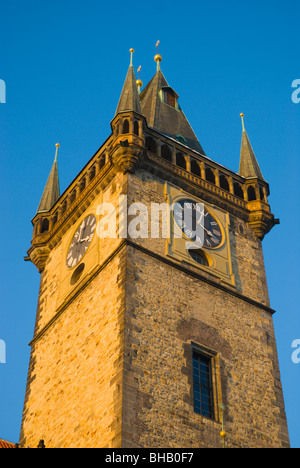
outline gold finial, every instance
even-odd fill
[[[138,76],[139,76],[137,81],[136,82],[138,89],[139,95],[140,93],[140,89],[143,85],[143,83],[141,79],[140,78],[141,65],[140,65],[137,71],[138,71]]]
[[[227,435],[224,428],[224,417],[225,405],[222,403],[220,403],[219,407],[221,411],[221,417],[222,429],[220,433],[220,436],[223,440],[223,448],[225,448],[225,439]]]
[[[55,146],[56,146],[55,163],[56,161],[57,163],[58,149],[60,146],[59,142],[58,144],[57,142]]]
[[[161,69],[160,68],[160,62],[162,61],[162,57],[159,53],[159,47],[160,41],[158,40],[156,44],[157,52],[157,53],[154,58],[154,59],[157,64],[157,70]]]
[[[242,120],[242,125],[243,131],[245,131],[244,118],[244,114],[242,113],[241,112],[240,116]]]
[[[133,64],[133,56],[134,50],[132,47],[130,50],[131,57],[130,60],[130,66],[134,65]]]

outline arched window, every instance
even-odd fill
[[[58,212],[57,210],[53,218],[52,222],[52,226],[53,226],[57,223],[58,219]]]
[[[85,189],[86,185],[86,180],[85,178],[81,181],[80,186],[80,193]]]
[[[215,184],[215,177],[214,173],[211,168],[207,167],[206,166],[205,173],[205,177],[208,182]]]
[[[61,210],[61,214],[62,216],[65,212],[67,208],[67,201],[65,201],[62,206]]]
[[[201,176],[201,170],[199,165],[196,161],[192,159],[191,162],[191,172],[196,175],[199,176]]]
[[[172,153],[170,147],[166,145],[162,145],[161,150],[161,157],[166,160],[171,162],[172,160]]]
[[[253,186],[249,186],[247,191],[248,195],[248,201],[252,201],[256,200],[256,195],[255,188]]]
[[[76,190],[75,188],[71,194],[70,199],[70,204],[74,202],[76,198]]]
[[[259,188],[260,198],[263,202],[264,200],[264,192],[263,187],[260,186]]]
[[[99,171],[104,167],[105,163],[105,155],[103,155],[100,157],[99,164]]]
[[[129,133],[129,122],[126,118],[123,124],[123,132],[121,133],[125,134]]]
[[[134,134],[138,136],[139,136],[139,123],[136,121],[134,121]]]
[[[227,177],[225,175],[221,174],[219,178],[220,182],[220,187],[225,190],[228,191],[230,191],[229,184]]]
[[[49,231],[49,220],[46,218],[45,218],[42,223],[41,232],[42,233]]]
[[[235,195],[240,198],[243,199],[244,199],[244,195],[243,190],[241,186],[238,182],[234,182],[234,195]]]
[[[186,161],[184,155],[180,152],[176,154],[176,165],[177,165],[182,168],[186,170]]]
[[[147,136],[149,137],[146,137],[146,150],[147,150],[155,154],[157,154],[157,144],[155,140],[151,137]]]
[[[90,181],[94,179],[96,172],[95,166],[93,166],[90,172],[90,177],[89,175]]]

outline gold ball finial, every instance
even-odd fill
[[[227,435],[225,431],[222,430],[220,433],[220,437],[224,439],[225,439]]]
[[[132,48],[129,50],[131,55],[130,56],[130,66],[134,65],[133,64],[133,57],[134,49]]]
[[[242,113],[241,112],[240,117],[244,117],[244,114]]]
[[[160,62],[162,61],[162,57],[159,53],[159,47],[160,41],[158,40],[156,44],[157,52],[157,53],[154,58],[154,59],[157,64],[158,70],[160,67]]]
[[[140,65],[137,71],[139,76],[137,80],[136,81],[136,82],[138,89],[139,94],[140,92],[140,88],[143,87],[143,83],[141,79],[140,78],[140,77],[141,67],[142,69],[141,65]]]
[[[60,146],[60,144],[58,143],[55,144],[56,148],[55,157],[55,162],[57,162],[58,153],[58,149]]]

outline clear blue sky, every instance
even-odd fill
[[[1,292],[0,339],[5,340],[7,348],[7,364],[0,364],[0,437],[13,441],[18,441],[29,358],[29,342],[33,335],[40,276],[33,265],[22,260],[30,245],[32,230],[30,221],[35,213],[54,158],[56,141],[60,142],[59,165],[61,188],[65,189],[110,133],[110,122],[114,115],[129,63],[129,47],[135,48],[134,61],[135,69],[142,65],[141,77],[146,85],[155,72],[154,54],[156,40],[161,40],[162,69],[169,83],[179,93],[181,105],[208,156],[238,172],[241,131],[240,112],[244,112],[246,128],[265,178],[270,182],[271,194],[269,199],[272,210],[281,221],[263,241],[271,305],[277,311],[274,318],[283,388],[292,447],[300,447],[300,365],[292,364],[292,340],[300,339],[299,280],[299,245],[300,105],[292,102],[292,81],[300,78],[299,55],[299,32],[300,4],[298,0],[272,1],[198,1],[106,2],[92,0],[80,1],[19,1],[2,2],[0,9],[0,79],[5,80],[7,88],[7,104],[0,104],[1,206]]]

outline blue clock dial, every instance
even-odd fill
[[[197,231],[197,227],[203,229],[203,234],[202,238],[204,247],[212,249],[218,248],[222,243],[223,239],[222,230],[217,220],[206,208],[202,209],[201,205],[191,199],[181,199],[176,202],[174,210],[174,218],[176,223],[187,238],[194,242],[198,242],[196,231]]]

